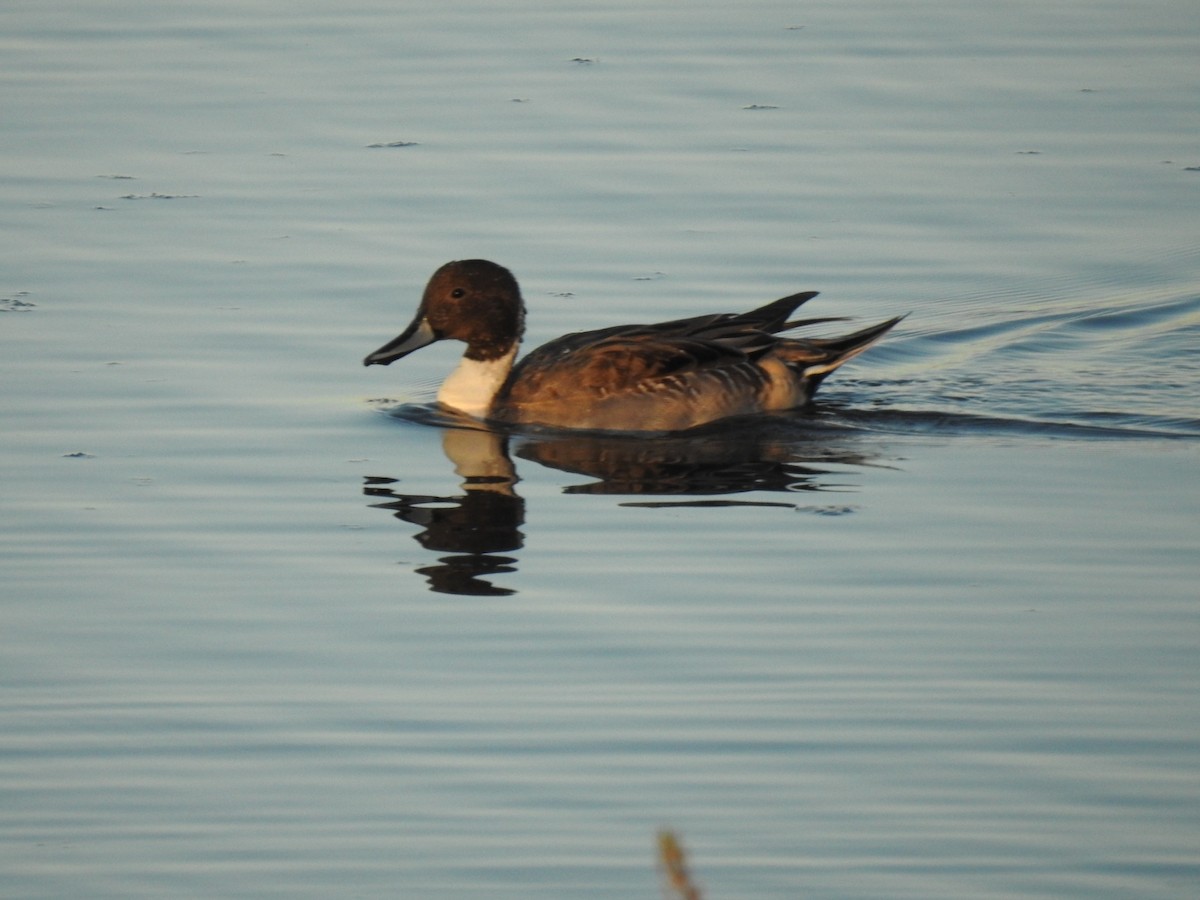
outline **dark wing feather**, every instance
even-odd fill
[[[501,392],[504,403],[520,404],[574,396],[589,397],[647,390],[666,379],[676,378],[688,372],[743,369],[756,358],[776,348],[781,340],[774,333],[829,320],[819,319],[788,321],[788,317],[804,302],[816,296],[818,292],[804,292],[785,297],[748,312],[704,315],[651,324],[626,325],[566,335],[535,349],[517,364]]]
[[[544,400],[549,397],[574,395],[593,396],[645,390],[660,381],[691,371],[744,362],[748,355],[738,348],[713,341],[674,336],[630,336],[620,334],[563,348],[561,339],[535,350],[519,363],[506,383],[505,397],[514,402],[533,402],[534,398]]]

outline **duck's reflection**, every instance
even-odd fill
[[[523,442],[516,451],[518,456],[561,471],[587,476],[595,481],[565,487],[566,493],[636,495],[727,495],[756,491],[795,491],[828,490],[834,486],[821,479],[831,474],[830,470],[796,459],[794,449],[781,444],[738,436],[712,434],[683,438],[678,437],[644,440],[604,436]],[[702,505],[699,501],[679,505]]]
[[[462,480],[463,493],[449,497],[398,493],[392,486],[397,479],[369,477],[363,491],[369,496],[391,498],[372,506],[393,511],[398,519],[424,527],[414,538],[426,550],[451,553],[440,558],[437,564],[415,570],[428,579],[430,588],[436,592],[480,596],[503,596],[514,592],[488,582],[487,576],[515,571],[516,559],[502,554],[520,549],[523,543],[524,500],[512,489],[517,477],[506,447],[506,437],[487,431],[450,428],[443,431],[443,450]]]
[[[794,502],[732,499],[731,495],[752,492],[796,493],[853,489],[841,467],[871,465],[869,458],[850,448],[847,436],[785,428],[757,425],[654,438],[577,434],[507,434],[475,427],[445,427],[443,422],[443,450],[461,481],[461,492],[448,496],[406,494],[397,490],[398,478],[369,477],[363,489],[376,507],[391,510],[397,518],[423,528],[414,538],[426,550],[450,554],[415,571],[427,578],[431,591],[463,595],[502,596],[515,591],[491,583],[490,576],[517,570],[514,553],[523,547],[524,501],[516,492],[517,475],[510,453],[510,443],[517,457],[592,480],[563,488],[564,493],[670,497],[659,501],[626,501],[625,506],[774,506],[828,513],[848,509],[844,506],[804,507]]]

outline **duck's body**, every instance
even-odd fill
[[[365,358],[364,365],[387,364],[433,341],[453,338],[468,344],[459,368],[441,385],[438,401],[459,411],[492,422],[607,431],[677,431],[725,418],[800,407],[808,404],[824,377],[880,339],[902,316],[839,338],[797,339],[776,336],[781,332],[831,319],[788,320],[788,315],[817,292],[795,294],[746,313],[713,314],[648,325],[629,325],[567,335],[541,346],[513,365],[523,331],[524,307],[517,283],[509,271],[484,259],[449,262],[432,275],[414,321],[401,335]]]

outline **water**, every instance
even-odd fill
[[[1186,897],[1200,884],[1200,706],[1197,702],[1200,322],[1197,20],[1189,3],[834,4],[472,5],[205,3],[176,8],[113,2],[10,4],[0,15],[4,107],[0,284],[3,590],[0,594],[0,895],[16,897],[656,897],[655,831],[674,828],[706,897]],[[435,346],[383,371],[358,362],[408,321],[425,278],[443,260],[489,256],[515,270],[530,304],[530,343],[583,328],[747,307],[802,289],[821,289],[811,311],[871,321],[910,312],[897,332],[828,381],[817,409],[681,440],[592,439],[448,429],[426,407],[454,352]]]

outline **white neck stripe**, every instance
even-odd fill
[[[442,384],[437,396],[438,402],[477,418],[485,418],[489,412],[494,398],[511,370],[518,348],[514,345],[510,351],[498,359],[487,361],[472,360],[464,356],[457,367]]]

